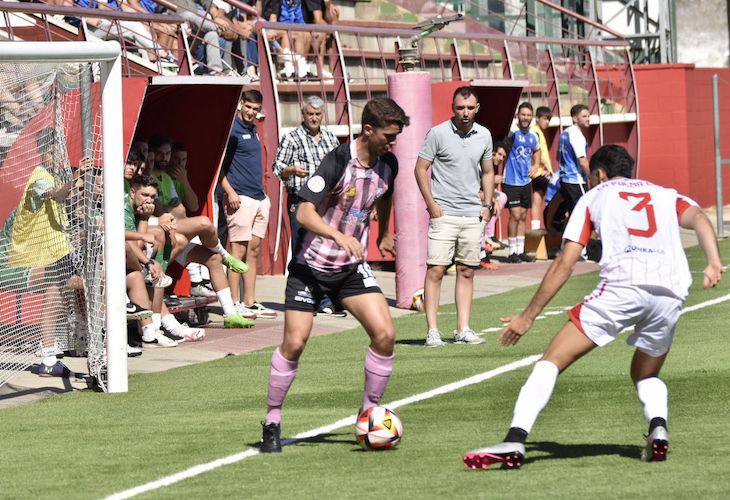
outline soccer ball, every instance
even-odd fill
[[[395,448],[400,441],[403,434],[403,427],[400,419],[395,412],[385,407],[379,406],[375,406],[364,411],[358,416],[355,428],[356,438],[363,448],[369,450],[382,450]]]

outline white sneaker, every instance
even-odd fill
[[[153,277],[146,268],[143,270],[144,278],[145,282],[155,288],[165,288],[171,285],[173,281],[171,277],[167,275],[163,275],[160,279],[155,282]]]
[[[128,343],[127,347],[127,351],[128,357],[137,357],[141,355],[143,350],[137,347],[131,346]]]
[[[152,335],[148,337],[142,336],[143,343],[151,346],[158,347],[176,347],[180,342],[171,339],[163,334],[161,330],[157,329]]]
[[[334,81],[334,77],[332,73],[327,69],[323,67],[321,74],[321,79],[325,82],[330,82]]]
[[[252,310],[247,307],[242,303],[235,303],[234,306],[237,312],[242,316],[247,319],[256,319],[256,312]]]
[[[460,332],[454,331],[454,339],[455,343],[481,344],[486,343],[485,339],[478,337],[475,333],[471,328],[467,327]]]
[[[250,317],[247,315],[253,314],[253,318],[274,319],[277,317],[278,313],[271,309],[267,308],[261,304],[256,302],[250,306],[246,306],[241,302],[239,312],[241,312],[244,317]],[[246,310],[247,312],[245,315],[241,310]]]
[[[429,329],[428,333],[426,338],[425,345],[429,347],[437,347],[442,346],[446,344],[441,338],[440,332],[436,329]]]
[[[183,323],[174,330],[170,332],[173,336],[178,337],[186,341],[194,342],[203,340],[205,337],[205,330],[201,328],[197,328],[189,327],[187,323]]]
[[[657,426],[650,435],[647,436],[644,449],[642,450],[641,459],[643,461],[665,461],[668,451],[669,443],[668,436],[668,432],[666,428],[662,426]]]
[[[209,281],[204,280],[191,287],[190,292],[191,296],[196,297],[216,297],[216,293],[213,289]]]

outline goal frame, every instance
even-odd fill
[[[98,42],[4,42],[0,51],[0,62],[99,63],[101,68],[101,89],[103,184],[104,230],[104,292],[107,368],[107,392],[113,393],[128,392],[126,310],[125,298],[126,294],[124,255],[124,221],[120,215],[124,209],[124,183],[123,139],[122,100],[121,47],[117,41]]]

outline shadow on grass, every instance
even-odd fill
[[[554,442],[533,442],[527,444],[527,456],[524,462],[526,464],[536,461],[546,460],[563,459],[580,458],[596,456],[611,456],[616,455],[627,458],[635,459],[639,460],[641,453],[641,447],[633,445],[601,444],[562,444]],[[529,453],[538,451],[550,454],[548,456],[536,457],[530,457]]]
[[[282,447],[283,446],[314,444],[346,444],[357,445],[357,442],[354,436],[343,433],[326,433],[306,438],[285,438],[281,440]],[[248,443],[248,445],[253,448],[257,448],[260,446],[260,442]]]

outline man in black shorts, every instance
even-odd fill
[[[395,333],[387,303],[366,260],[370,215],[375,206],[380,220],[389,220],[395,178],[398,169],[396,157],[389,152],[403,128],[409,124],[409,118],[392,99],[376,98],[367,103],[362,112],[362,133],[356,140],[339,146],[324,157],[317,171],[299,191],[300,201],[296,218],[304,230],[299,240],[290,266],[286,290],[284,335],[282,344],[272,354],[268,394],[268,411],[263,424],[261,452],[281,452],[280,436],[281,406],[296,375],[298,362],[311,332],[314,312],[323,296],[328,295],[335,304],[340,304],[360,322],[372,340],[365,358],[365,390],[361,410],[377,405],[386,387],[392,368]],[[388,224],[380,226],[377,242],[381,252],[394,254],[394,238],[388,231]]]
[[[523,101],[518,108],[518,129],[509,135],[509,140],[511,147],[505,162],[503,191],[508,197],[507,205],[509,209],[508,238],[510,250],[507,262],[511,263],[530,262],[534,261],[533,257],[527,255],[524,250],[525,234],[525,229],[527,214],[532,205],[532,191],[531,182],[539,166],[539,140],[537,134],[530,130],[533,114],[532,104]]]

